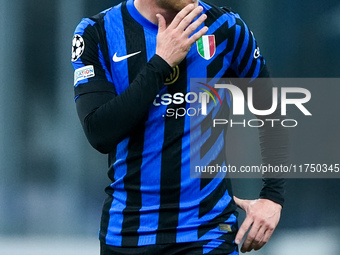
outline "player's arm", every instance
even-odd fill
[[[73,63],[75,71],[75,86],[74,88],[77,112],[87,138],[92,146],[99,151],[103,153],[107,153],[111,151],[119,141],[121,141],[145,115],[154,98],[162,87],[166,76],[171,73],[171,68],[163,59],[156,55],[148,62],[137,77],[121,95],[116,94],[115,89],[108,72],[109,69],[104,59],[103,48],[99,46],[102,38],[98,37],[98,29],[94,25],[90,24],[85,20],[80,24],[76,30],[76,36],[81,35],[85,45],[83,54]],[[93,73],[85,80],[80,73],[82,71]]]
[[[267,178],[264,176],[263,180],[264,184],[260,194],[260,198],[256,200],[243,200],[236,197],[234,198],[237,205],[247,212],[246,217],[239,230],[235,241],[238,245],[249,229],[249,231],[241,248],[242,252],[260,249],[268,240],[279,222],[281,210],[284,202],[285,179],[281,178]],[[263,110],[271,108],[272,100],[272,84],[263,58],[256,43],[254,36],[242,20],[237,18],[236,40],[232,66],[235,77],[250,78],[241,83],[241,87],[247,99],[247,87],[253,87],[253,101],[255,109]],[[288,145],[287,130],[278,125],[273,128],[269,125],[265,125],[259,129],[261,151],[263,164],[279,165],[287,163],[288,151]],[[280,112],[280,102],[275,112],[269,116],[255,116],[259,119],[281,119]],[[265,79],[255,79],[257,78],[267,78]]]
[[[280,219],[281,212],[284,201],[285,185],[285,181],[280,175],[276,176],[269,176],[263,175],[263,187],[260,193],[260,198],[256,200],[245,200],[234,197],[236,204],[246,212],[246,218],[240,228],[236,237],[236,243],[240,243],[243,237],[249,229],[249,231],[241,248],[242,253],[253,250],[258,250],[264,246],[269,240],[277,225]],[[259,129],[262,160],[263,164],[273,166],[286,164],[288,156],[288,136],[287,129],[277,124],[273,127],[267,124]],[[269,78],[264,79],[257,79],[251,85],[253,88],[253,98],[254,108],[260,110],[270,109],[272,102],[272,84]],[[256,115],[256,119],[273,119],[278,120],[282,119],[280,112],[280,100],[278,106],[274,113],[266,116]],[[281,124],[281,121],[276,122]]]
[[[231,66],[231,76],[239,78],[235,81],[241,88],[246,99],[248,98],[247,93],[247,88],[252,86],[253,92],[253,104],[255,109],[262,110],[270,109],[272,105],[272,92],[273,84],[271,79],[264,59],[257,44],[253,34],[239,16],[235,14],[236,23],[234,48]],[[269,124],[259,128],[259,133],[263,165],[278,165],[287,163],[288,153],[288,134],[286,129],[280,125],[276,125],[273,129]],[[284,190],[285,182],[283,178],[267,178],[265,175],[263,179],[264,185],[259,198],[268,199],[282,206],[284,202]],[[281,110],[280,96],[278,96],[278,102],[276,110],[270,115],[265,116],[255,115],[259,119],[282,119]]]
[[[189,38],[193,31],[197,29],[206,18],[202,15],[196,22],[191,23],[202,11],[201,7],[196,9],[192,4],[185,8],[177,15],[172,23],[167,28],[164,19],[160,14],[158,17],[160,22],[156,53],[145,66],[135,79],[124,92],[118,95],[115,92],[113,84],[109,82],[108,70],[103,65],[106,59],[101,59],[103,54],[97,54],[100,50],[98,46],[100,42],[96,31],[92,31],[94,27],[88,27],[88,34],[83,34],[85,45],[85,52],[73,64],[76,70],[84,66],[93,66],[95,76],[77,82],[75,89],[77,111],[85,133],[92,146],[102,153],[108,153],[113,150],[118,143],[123,140],[146,115],[154,99],[159,91],[164,85],[165,78],[171,73],[172,67],[182,61],[193,43],[205,33],[207,29],[203,28]],[[169,48],[172,54],[168,55]]]
[[[277,166],[286,165],[288,162],[288,154],[289,146],[288,129],[277,123],[282,123],[283,118],[281,114],[281,97],[279,93],[278,94],[276,110],[271,115],[255,115],[257,119],[263,120],[262,121],[267,124],[259,128],[259,135],[262,159],[263,165]],[[252,94],[253,101],[252,103],[255,109],[262,110],[271,109],[273,101],[272,97],[274,85],[265,66],[264,66],[257,79],[250,83],[253,90],[253,96]],[[285,184],[285,180],[282,173],[269,173],[263,175],[263,187],[260,193],[260,198],[264,199],[268,199],[282,206],[284,205]],[[275,120],[275,124],[270,124],[266,123],[266,119]]]

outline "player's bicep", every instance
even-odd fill
[[[100,40],[98,31],[96,30],[95,23],[89,19],[85,19],[77,26],[72,42],[72,63],[74,70],[74,77],[75,97],[76,101],[84,93],[86,87],[92,87],[88,89],[93,92],[95,89],[91,83],[99,81],[104,82],[112,82],[111,79],[109,67],[106,66],[106,62],[104,58],[102,50],[100,48]],[[78,91],[82,91],[83,93],[79,93]]]
[[[109,68],[106,66],[104,56],[100,47],[100,41],[99,34],[95,25],[95,22],[89,19],[83,19],[81,23],[77,27],[72,42],[72,64],[74,68],[74,92],[78,113],[82,122],[86,116],[97,108],[104,104],[115,96],[115,91],[110,76]]]

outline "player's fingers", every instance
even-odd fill
[[[200,38],[208,31],[208,27],[203,27],[201,30],[194,34],[189,38],[189,44],[191,45],[193,44]]]
[[[182,31],[184,31],[193,21],[193,20],[201,14],[203,10],[203,7],[201,6],[199,6],[194,9],[186,16],[182,19],[177,28]]]
[[[240,227],[235,238],[235,242],[236,244],[240,244],[245,234],[253,223],[253,221],[250,217],[246,217],[244,221]]]
[[[241,248],[241,251],[244,252],[251,251],[252,247],[252,245],[256,243],[256,238],[258,233],[259,233],[261,226],[260,224],[254,223],[251,228]]]
[[[261,244],[263,243],[258,243],[254,240],[248,247],[244,246],[242,246],[240,250],[241,250],[242,253],[251,252],[253,250],[257,251],[257,250],[261,249],[264,245],[266,243]]]
[[[263,243],[267,243],[272,235],[274,231],[274,228],[269,227],[266,231],[265,230],[264,236],[262,240]]]
[[[164,17],[160,14],[156,14],[156,16],[158,20],[158,33],[162,32],[166,30],[166,22]]]
[[[250,246],[250,249],[258,250],[263,247],[266,243],[266,241],[264,241],[266,229],[264,226],[261,226],[256,235]]]
[[[258,243],[257,242],[253,242],[251,246],[251,250],[252,249],[256,251],[262,248],[266,243],[267,242],[262,242],[262,241]]]
[[[195,8],[195,5],[193,4],[189,4],[180,11],[175,17],[171,23],[168,28],[171,29],[175,29],[186,16]]]
[[[202,14],[197,20],[188,26],[185,30],[184,35],[185,37],[189,37],[194,31],[196,31],[197,28],[200,27],[207,18],[207,15],[206,14]]]
[[[262,225],[257,234],[251,245],[251,249],[258,250],[262,248],[269,240],[274,231],[275,227],[274,227],[270,225]]]

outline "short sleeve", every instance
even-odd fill
[[[71,59],[74,70],[75,99],[77,99],[81,94],[95,91],[108,90],[107,86],[104,88],[99,88],[93,84],[98,84],[98,81],[112,82],[112,81],[109,69],[106,64],[102,50],[100,47],[101,43],[100,44],[101,39],[96,27],[96,23],[90,19],[83,19],[76,29],[72,41],[72,59]],[[108,89],[111,91],[113,87]]]

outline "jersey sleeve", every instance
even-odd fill
[[[267,119],[275,120],[278,122],[274,125],[265,125],[259,128],[259,136],[262,159],[262,163],[267,166],[284,166],[288,164],[289,146],[289,137],[287,128],[277,123],[281,123],[283,120],[281,113],[281,106],[280,95],[278,95],[278,104],[276,109],[272,114],[264,116],[262,115],[255,115],[257,119],[264,121]],[[263,175],[263,187],[260,193],[260,197],[271,200],[283,206],[284,202],[285,186],[285,181],[283,173],[269,173]],[[254,91],[253,98],[254,106],[258,109],[268,109],[271,107],[272,99],[272,92],[273,84],[270,78],[263,79],[257,79],[252,83]]]
[[[235,29],[234,48],[233,55],[231,63],[231,67],[236,76],[240,78],[254,78],[261,77],[261,73],[264,69],[265,65],[265,60],[261,54],[258,46],[254,36],[252,32],[238,14],[235,14]]]
[[[117,95],[110,73],[109,63],[106,59],[107,44],[96,23],[90,19],[84,19],[78,26],[75,31],[72,44],[72,63],[75,70],[74,79],[74,89],[77,112],[87,138],[91,145],[101,153],[109,153],[114,150],[118,143],[128,136],[135,126],[144,118],[148,111],[150,106],[160,89],[164,86],[164,82],[167,76],[171,73],[172,69],[162,58],[156,55],[149,60],[124,92]]]
[[[107,84],[106,88],[102,88],[99,90],[114,92],[114,88],[108,65],[108,61],[104,59],[105,47],[101,47],[101,39],[99,31],[95,26],[95,22],[90,19],[83,19],[76,29],[72,42],[72,64],[75,71],[74,76],[75,100],[84,93],[92,91],[97,91],[99,88],[94,85],[88,84],[91,83],[101,81]]]
[[[244,94],[246,99],[248,98],[248,87],[252,87],[253,91],[253,104],[256,109],[262,110],[269,109],[272,104],[272,89],[274,85],[271,79],[263,56],[252,32],[241,18],[235,13],[235,35],[234,48],[231,66],[233,76],[247,79],[237,79],[236,84],[237,82]],[[274,166],[286,165],[288,161],[288,149],[289,149],[287,129],[279,125],[272,127],[269,125],[265,125],[259,128],[259,135],[262,159],[262,164]],[[269,175],[271,176],[263,175],[263,187],[260,193],[260,197],[271,200],[283,206],[284,202],[285,186],[285,180],[281,175],[277,176]],[[278,96],[278,106],[274,112],[268,116],[264,116],[256,115],[255,118],[265,121],[265,119],[273,119],[278,120],[282,119],[280,104],[280,96]]]

